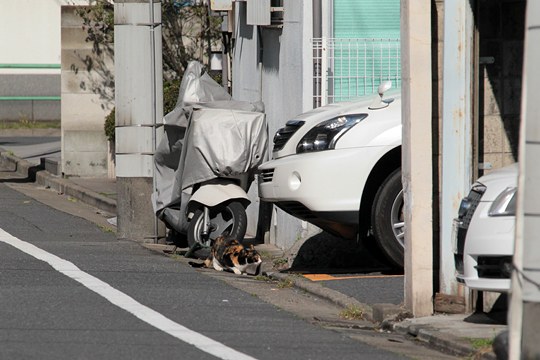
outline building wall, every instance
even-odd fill
[[[61,46],[62,65],[61,74],[61,97],[62,107],[61,111],[62,133],[62,170],[65,176],[106,176],[108,147],[104,131],[104,119],[114,106],[112,89],[105,83],[111,79],[102,78],[103,73],[97,69],[102,66],[110,71],[114,69],[113,59],[109,57],[104,52],[100,57],[96,56],[92,50],[92,44],[85,41],[86,33],[82,28],[82,19],[77,15],[75,6],[62,6]],[[93,60],[94,67],[89,68],[84,60],[89,58]],[[96,93],[96,87],[106,91]]]
[[[478,157],[472,161],[483,164],[488,170],[498,168],[517,160],[517,148],[521,91],[521,70],[525,0],[504,0],[495,2],[487,0],[471,1],[471,6],[475,6],[478,22],[478,54],[481,59],[494,57],[494,64],[480,64],[478,76],[478,91],[475,95],[478,100],[478,139],[476,145]],[[272,29],[263,29],[259,40],[256,27],[245,25],[245,2],[238,2],[239,9],[237,13],[235,59],[233,66],[233,97],[244,100],[257,100],[261,97],[266,105],[270,136],[292,116],[307,109],[311,90],[306,87],[308,77],[299,75],[311,71],[302,57],[309,58],[306,48],[310,38],[305,29],[305,22],[311,15],[306,13],[306,4],[285,2],[285,22],[282,30]],[[441,130],[443,81],[442,77],[444,0],[432,0],[433,71],[433,88],[432,92],[433,108],[434,212],[434,239],[437,244],[439,235],[438,197],[440,189],[441,145],[439,135]],[[295,238],[300,238],[310,231],[310,226],[274,209],[270,242],[284,248],[292,244]],[[258,60],[262,58],[262,71],[258,66]],[[262,41],[263,54],[259,53],[259,45]],[[474,177],[480,177],[484,171],[480,171]]]
[[[0,0],[0,42],[1,46],[0,57],[0,97],[60,97],[60,6],[68,3],[88,3],[88,0]],[[60,120],[60,100],[23,100],[0,100],[0,120],[17,121]],[[16,68],[22,64],[47,64],[55,66],[40,68]]]
[[[459,165],[465,167],[473,166],[475,171],[470,171],[471,177],[468,181],[473,181],[491,169],[499,168],[517,161],[517,146],[519,135],[523,49],[523,32],[524,28],[525,0],[504,0],[500,1],[478,0],[470,0],[467,5],[471,6],[475,22],[471,26],[476,30],[476,34],[470,34],[473,39],[476,35],[477,42],[471,45],[477,64],[471,64],[472,76],[470,84],[472,103],[477,119],[471,119],[474,134],[471,140],[464,135],[463,142],[472,141],[473,151],[472,159],[468,157]],[[449,2],[442,0],[432,0],[433,70],[434,81],[432,94],[433,118],[434,183],[433,202],[434,268],[440,270],[440,287],[436,284],[435,289],[450,294],[450,287],[444,280],[454,279],[453,259],[449,260],[452,255],[444,241],[448,239],[448,225],[456,213],[442,217],[443,207],[439,201],[442,197],[441,174],[442,167],[441,158],[442,123],[443,67],[443,34],[444,4]],[[474,300],[463,286],[457,286],[457,294],[467,298],[467,306],[474,306]],[[486,293],[484,297],[484,306],[486,310],[492,305],[495,297]],[[445,96],[463,96],[457,93],[446,93]],[[452,264],[452,269],[448,272],[447,264]],[[452,68],[443,69],[451,74]],[[461,57],[466,52],[460,51]]]
[[[488,168],[499,168],[517,161],[521,99],[523,51],[526,0],[506,0],[498,1],[480,0],[478,4],[479,53],[479,57],[489,61],[485,64],[480,66],[479,92],[480,120],[479,149],[480,161],[486,164]]]
[[[307,34],[305,18],[311,18],[311,13],[306,14],[306,4],[302,1],[284,1],[284,21],[283,28],[259,27],[246,24],[246,2],[236,2],[235,34],[236,42],[233,50],[232,81],[232,97],[239,100],[254,101],[263,100],[267,116],[269,136],[269,150],[271,154],[273,135],[286,121],[312,107],[311,80],[305,82],[306,70],[306,62],[310,60],[311,38],[310,19]],[[298,239],[317,229],[313,226],[299,220],[277,209],[273,209],[271,217],[269,237],[266,241],[287,250]],[[259,203],[256,190],[258,184],[253,184],[250,193],[252,204],[248,210],[248,234],[255,234],[256,230]],[[311,75],[311,68],[307,74]],[[305,86],[309,83],[309,89]]]

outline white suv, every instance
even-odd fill
[[[272,202],[289,214],[312,223],[329,232],[344,238],[356,239],[358,235],[364,237],[371,233],[384,253],[395,265],[403,267],[404,240],[403,205],[403,196],[401,180],[401,98],[399,90],[382,95],[392,86],[387,82],[379,86],[379,94],[364,97],[352,102],[332,104],[306,112],[287,122],[285,127],[277,131],[274,138],[273,160],[260,165],[259,195],[263,201]]]
[[[461,201],[458,216],[454,221],[454,231],[453,235],[454,245],[455,264],[457,273],[457,280],[472,289],[497,292],[507,292],[510,288],[510,277],[512,269],[512,260],[514,251],[515,213],[516,208],[518,168],[517,163],[504,168],[495,170],[477,180],[473,185],[468,195]]]

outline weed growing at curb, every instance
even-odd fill
[[[292,279],[288,278],[277,281],[266,275],[258,275],[253,278],[257,281],[261,281],[269,283],[276,283],[277,288],[283,289],[286,288],[290,288],[294,286],[294,282]]]
[[[265,275],[258,275],[253,278],[258,281],[270,282],[274,281],[271,278]]]
[[[115,233],[115,230],[106,226],[100,225],[97,226],[104,232],[107,233]]]
[[[340,317],[347,320],[363,320],[364,318],[364,310],[357,306],[352,305],[342,310],[339,314]]]
[[[477,338],[473,338],[468,340],[470,341],[472,346],[476,349],[491,348],[493,344],[493,339]]]
[[[278,258],[273,260],[273,266],[276,267],[276,268],[289,263],[287,258]]]
[[[288,278],[284,279],[282,279],[278,282],[277,287],[281,289],[288,288],[290,288],[294,286],[294,282],[292,279]]]

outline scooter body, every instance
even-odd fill
[[[201,186],[192,196],[188,204],[188,218],[191,218],[190,214],[193,214],[196,209],[200,207],[207,207],[211,208],[232,200],[239,201],[246,208],[251,202],[248,197],[246,192],[239,186],[233,183],[224,182],[223,184],[210,184]]]
[[[202,246],[207,247],[211,246],[212,240],[221,235],[226,235],[231,236],[240,241],[243,241],[247,226],[247,216],[245,211],[250,202],[246,191],[248,190],[250,182],[247,174],[243,174],[234,178],[218,178],[199,185],[194,190],[187,204],[186,213],[189,223],[187,231],[187,237],[188,243],[191,249]]]

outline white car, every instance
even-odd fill
[[[274,139],[273,160],[260,165],[259,195],[263,201],[272,202],[289,214],[312,223],[329,232],[344,238],[356,239],[358,235],[367,236],[371,232],[385,254],[395,265],[403,267],[404,242],[403,197],[401,178],[401,140],[402,136],[401,115],[401,96],[398,90],[385,93],[392,86],[387,81],[379,86],[379,93],[346,103],[337,103],[314,109],[298,116],[287,122],[285,127],[277,131]]]
[[[458,216],[454,221],[454,246],[457,280],[472,289],[484,291],[507,292],[510,288],[510,279],[512,268],[512,259],[514,251],[515,212],[516,208],[518,167],[515,163],[507,167],[495,170],[477,180],[473,185],[468,196],[463,199],[460,205]]]

